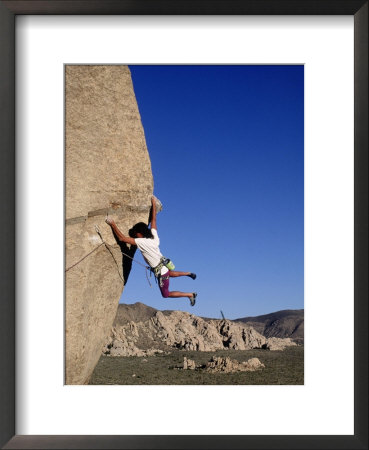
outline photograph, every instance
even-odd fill
[[[304,65],[175,65],[65,64],[64,68],[65,112],[65,385],[304,385]]]
[[[220,448],[309,449],[368,449],[368,0],[298,1],[166,2],[31,0],[0,0],[0,122],[2,199],[7,211],[2,214],[2,271],[0,393],[0,448],[127,448],[216,449]]]

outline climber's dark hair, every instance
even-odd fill
[[[145,238],[149,238],[153,239],[154,237],[152,233],[150,227],[149,229],[148,225],[142,222],[140,222],[136,224],[129,230],[129,236],[133,238],[136,238],[137,233],[138,233],[142,234]]]

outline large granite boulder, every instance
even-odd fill
[[[105,224],[106,212],[113,216],[122,232],[128,234],[128,230],[139,221],[148,223],[153,183],[150,161],[146,145],[144,133],[128,67],[119,65],[104,66],[70,65],[65,68],[65,80],[66,98],[65,111],[66,123],[65,184],[66,206],[65,212],[66,274],[66,300],[65,321],[66,343],[66,367],[65,384],[87,384],[108,337],[116,314],[119,300],[133,263],[122,251],[132,256],[135,248],[119,247],[109,226]],[[100,231],[100,236],[96,230],[96,225]]]

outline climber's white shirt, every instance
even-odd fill
[[[159,246],[160,241],[158,235],[156,228],[151,228],[151,231],[154,237],[153,239],[149,238],[136,238],[135,241],[137,246],[141,252],[146,262],[153,268],[159,264],[162,257],[163,256],[160,251]],[[168,268],[164,267],[160,270],[162,275],[168,272]]]

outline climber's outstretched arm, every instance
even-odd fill
[[[151,219],[151,228],[153,228],[157,230],[156,214],[156,200],[155,196],[152,196],[151,200],[152,204]]]
[[[113,219],[107,217],[105,221],[108,225],[110,225],[114,233],[118,239],[119,241],[127,243],[132,245],[136,245],[135,240],[134,238],[128,237],[123,234],[119,229]]]

